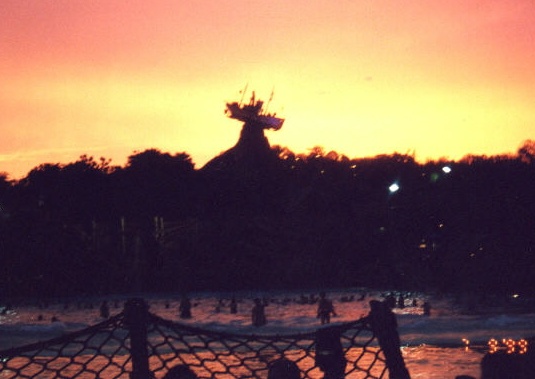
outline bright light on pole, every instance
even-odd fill
[[[394,184],[391,184],[388,188],[391,194],[392,193],[393,193],[397,192],[400,188],[398,184],[396,183],[392,183]]]

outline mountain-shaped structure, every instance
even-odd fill
[[[282,126],[284,122],[283,118],[276,117],[276,114],[267,112],[264,108],[264,102],[255,98],[255,93],[253,92],[249,103],[235,102],[226,104],[225,114],[230,118],[244,122],[239,139],[235,146],[217,156],[208,162],[201,170],[205,172],[216,171],[250,171],[263,170],[273,166],[279,159],[271,149],[268,139],[264,136],[264,130],[279,130]]]

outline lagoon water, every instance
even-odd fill
[[[413,379],[453,379],[457,375],[465,374],[480,378],[480,361],[489,348],[487,343],[492,339],[498,341],[501,348],[505,348],[501,341],[509,339],[512,346],[518,351],[518,341],[535,336],[535,304],[522,298],[514,297],[495,299],[459,298],[420,293],[405,293],[405,308],[395,308],[402,345],[402,354]],[[208,329],[246,334],[286,334],[312,331],[320,327],[316,314],[316,304],[305,303],[302,298],[317,297],[318,291],[295,292],[289,291],[271,292],[191,293],[193,319],[180,320],[178,316],[179,295],[165,294],[135,295],[146,299],[152,313],[164,318]],[[0,350],[59,336],[70,331],[78,330],[102,321],[99,314],[99,305],[104,300],[109,301],[111,315],[121,312],[126,296],[110,296],[80,299],[54,300],[45,306],[27,302],[15,305],[0,317]],[[332,324],[353,321],[369,313],[369,300],[383,300],[388,292],[359,288],[327,291],[327,295],[333,302],[338,316],[331,319]],[[267,325],[258,328],[251,325],[251,311],[254,297],[264,298],[270,304],[266,307]],[[232,295],[238,300],[238,314],[231,314],[228,305]],[[421,305],[427,300],[432,307],[430,316],[424,316]]]

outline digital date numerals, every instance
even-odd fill
[[[503,349],[507,354],[523,354],[527,353],[528,349],[528,341],[524,339],[517,340],[509,339],[503,339],[499,341],[493,338],[489,340],[487,344],[489,349],[489,353],[495,353]]]

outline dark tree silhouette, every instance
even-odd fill
[[[109,160],[83,156],[72,164],[43,164],[31,170],[25,178],[11,182],[6,174],[0,174],[0,246],[3,263],[0,267],[0,293],[4,296],[50,296],[147,290],[241,289],[276,287],[354,286],[359,285],[442,290],[453,292],[527,292],[535,290],[535,234],[535,197],[534,142],[526,140],[515,155],[483,156],[469,155],[456,162],[443,159],[419,164],[412,155],[394,154],[352,159],[317,146],[302,155],[280,146],[270,147],[262,126],[246,119],[238,143],[197,171],[188,153],[169,154],[153,149],[133,153],[124,167],[112,166]],[[400,190],[392,194],[387,188],[396,181]]]

